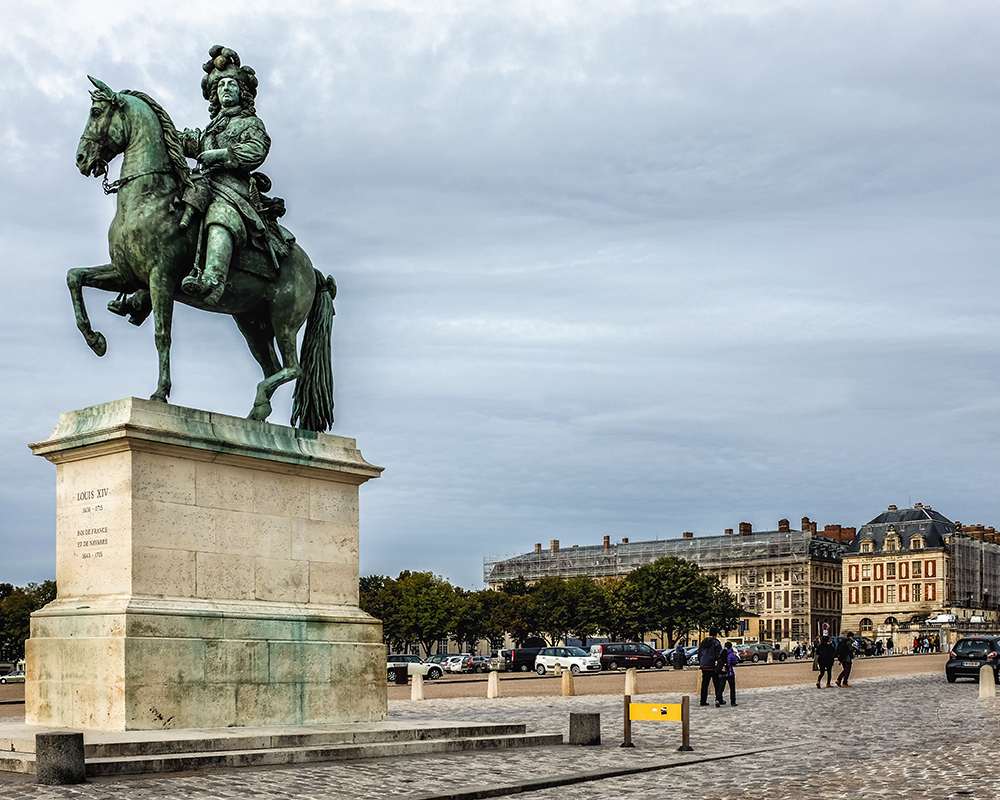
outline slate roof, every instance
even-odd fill
[[[859,553],[863,541],[870,540],[874,543],[874,552],[882,552],[886,536],[893,532],[899,537],[901,551],[909,550],[911,537],[918,534],[924,537],[924,550],[941,549],[945,547],[944,537],[955,533],[955,524],[938,512],[925,505],[912,508],[899,509],[891,508],[883,512],[860,528],[855,538],[848,548],[846,555]]]

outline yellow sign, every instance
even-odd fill
[[[682,704],[629,703],[629,718],[634,721],[682,721],[681,711]]]

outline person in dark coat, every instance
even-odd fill
[[[686,660],[685,658],[684,649],[680,643],[678,643],[671,657],[674,670],[679,670],[683,669]]]
[[[716,698],[716,706],[726,705],[722,697],[723,684],[716,679],[716,664],[723,649],[721,643],[717,637],[718,633],[717,629],[710,629],[709,634],[699,645],[698,653],[699,659],[699,665],[702,675],[700,691],[700,706],[707,706],[708,691],[709,685],[714,683]]]
[[[836,681],[837,686],[843,688],[852,688],[849,683],[849,679],[853,661],[854,643],[854,637],[852,632],[847,632],[845,636],[840,642],[837,648],[837,657],[840,662],[842,669]]]
[[[832,688],[832,667],[837,655],[836,650],[831,641],[829,636],[823,636],[817,648],[817,656],[819,668],[819,674],[816,684],[817,688],[823,688],[822,681],[824,673],[826,674],[826,688]]]

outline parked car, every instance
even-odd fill
[[[390,654],[387,659],[387,674],[389,681],[394,678],[391,668],[406,665],[410,676],[420,674],[431,680],[435,680],[441,677],[443,673],[442,665],[424,662],[419,656],[410,654]]]
[[[599,658],[578,647],[550,647],[540,649],[535,659],[535,671],[540,675],[544,675],[548,672],[553,671],[557,663],[564,669],[569,669],[575,675],[585,672],[600,672],[602,667]]]
[[[525,672],[529,672],[535,669],[535,658],[542,648],[518,648],[514,649],[501,651],[500,655],[503,659],[504,664],[503,671],[512,672],[516,671]]]
[[[699,666],[698,646],[689,646],[684,648],[684,651],[687,665],[694,666]]]
[[[25,683],[25,671],[21,670],[17,670],[0,677],[0,684],[13,683]]]
[[[446,660],[443,665],[443,669],[447,672],[454,673],[461,673],[467,671],[471,661],[471,655],[467,654],[451,655]]]
[[[957,614],[941,613],[926,620],[926,624],[946,624],[944,623],[952,624],[958,621]]]
[[[630,642],[611,642],[592,645],[590,649],[590,654],[598,658],[603,669],[614,670],[633,667],[662,669],[666,663],[666,657],[659,651],[644,643]]]
[[[980,670],[984,664],[993,667],[995,682],[1000,683],[1000,637],[986,636],[973,636],[960,639],[951,650],[945,666],[946,677],[949,683],[953,683],[959,678],[970,678],[978,682]]]
[[[478,674],[489,670],[489,665],[490,659],[485,656],[477,655],[471,657],[471,672]]]
[[[741,661],[749,661],[753,663],[770,660],[782,662],[786,660],[789,656],[788,652],[780,648],[776,648],[772,645],[761,643],[756,643],[752,644],[743,644],[735,646],[735,650]]]

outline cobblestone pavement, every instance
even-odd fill
[[[531,731],[567,733],[569,712],[601,712],[602,747],[557,747],[468,753],[275,768],[97,780],[81,786],[47,787],[34,785],[27,776],[0,775],[0,798],[42,800],[77,798],[84,800],[132,800],[257,798],[264,800],[347,798],[425,798],[458,791],[602,771],[649,768],[715,757],[713,761],[521,793],[532,800],[593,800],[629,790],[638,798],[729,800],[802,797],[817,800],[906,797],[910,800],[995,798],[1000,782],[1000,699],[979,700],[978,685],[968,682],[947,685],[941,673],[859,679],[853,689],[816,690],[815,686],[771,687],[743,691],[737,708],[692,707],[692,753],[677,753],[681,730],[678,723],[633,723],[634,750],[621,749],[622,702],[620,697],[465,699],[390,703],[390,715],[393,720],[523,721]],[[636,699],[648,702],[677,702],[678,695],[646,695]]]

